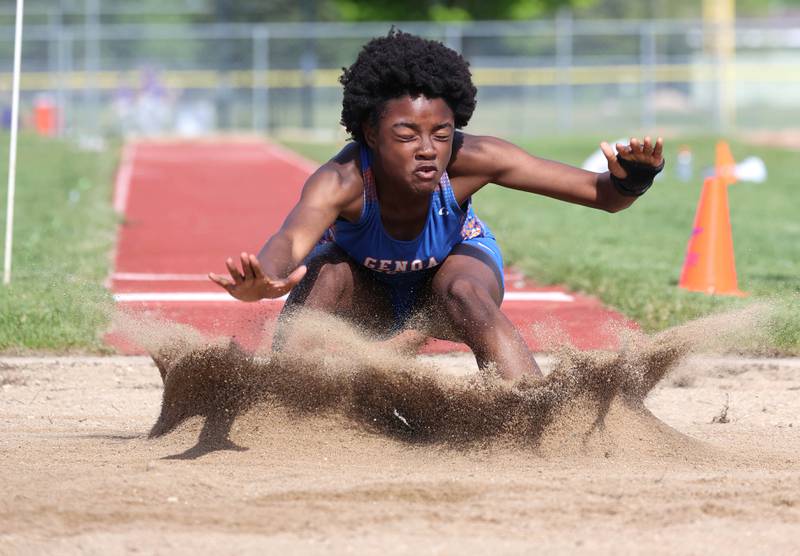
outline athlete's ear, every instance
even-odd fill
[[[369,147],[374,150],[376,146],[377,142],[377,131],[369,122],[365,122],[362,126],[362,132],[366,142]]]

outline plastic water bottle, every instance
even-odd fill
[[[678,150],[677,157],[676,171],[678,179],[682,182],[688,182],[692,179],[693,169],[692,153],[689,147],[685,145],[681,145]]]

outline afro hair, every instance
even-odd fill
[[[476,106],[476,89],[473,84],[468,62],[458,53],[439,42],[398,31],[393,28],[387,36],[373,39],[364,45],[355,62],[343,71],[340,81],[344,88],[341,123],[356,141],[364,142],[362,126],[365,122],[377,123],[387,101],[407,95],[413,98],[422,95],[428,98],[442,98],[453,111],[456,129],[467,125]]]

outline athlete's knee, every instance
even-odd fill
[[[352,266],[348,261],[339,259],[334,259],[326,257],[320,257],[307,263],[308,270],[302,281],[297,285],[295,289],[302,291],[321,288],[332,288],[337,289],[346,287],[348,283],[352,283]]]
[[[340,305],[343,299],[348,298],[353,288],[353,270],[347,261],[324,259],[318,259],[307,262],[308,270],[304,278],[292,289],[285,306],[283,312],[287,312],[291,309],[310,304],[319,309],[334,309]]]
[[[317,281],[327,285],[328,284],[342,286],[348,283],[352,282],[352,276],[353,272],[352,265],[347,261],[330,261],[322,263],[317,272]]]
[[[439,293],[451,318],[465,319],[477,324],[477,321],[493,321],[499,309],[488,288],[477,280],[469,277],[456,277],[442,287]]]

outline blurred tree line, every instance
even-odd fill
[[[613,19],[622,18],[698,18],[702,16],[702,0],[696,0],[544,0],[418,0],[414,2],[399,2],[395,0],[169,0],[136,0],[26,0],[26,19],[33,23],[46,23],[56,16],[65,24],[83,22],[88,10],[97,9],[101,23],[169,22],[175,23],[246,22],[348,21],[462,21],[487,20],[523,20],[551,16],[561,8],[570,9],[576,17]],[[737,15],[744,17],[782,16],[789,14],[800,15],[800,0],[735,0]],[[13,24],[15,0],[0,0],[0,24]]]
[[[219,16],[230,21],[459,21],[486,20],[524,20],[550,16],[562,8],[570,9],[576,17],[597,18],[689,18],[702,16],[702,1],[698,0],[595,0],[421,0],[414,2],[399,2],[393,0],[272,0],[205,0],[215,6],[198,19],[205,21],[219,20]],[[756,16],[779,15],[800,10],[800,0],[736,0],[737,13],[741,16]]]

